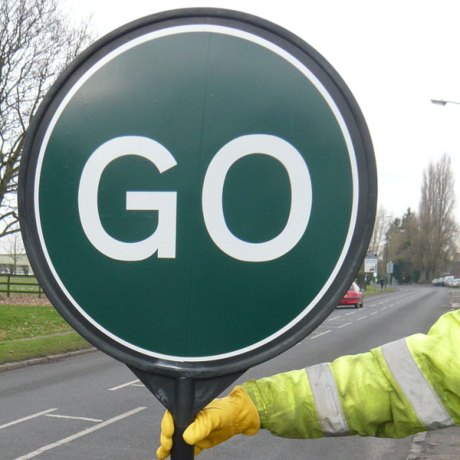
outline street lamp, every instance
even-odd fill
[[[460,102],[448,100],[438,99],[431,99],[431,102],[436,105],[440,105],[444,106],[449,103],[451,104],[455,104],[460,105]]]

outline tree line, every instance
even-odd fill
[[[446,153],[436,162],[430,162],[423,173],[418,213],[408,208],[401,217],[391,218],[386,213],[384,208],[380,207],[377,212],[373,234],[368,252],[377,254],[380,261],[379,274],[388,278],[392,278],[401,283],[416,282],[429,282],[433,279],[460,269],[455,265],[459,263],[459,227],[454,217],[455,194],[454,186],[455,180],[450,157]]]

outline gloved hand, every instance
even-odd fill
[[[236,386],[226,398],[216,399],[198,413],[195,419],[185,431],[183,435],[184,440],[190,445],[194,445],[196,456],[204,449],[217,445],[238,434],[253,435],[259,431],[260,427],[259,415],[253,402],[246,392],[242,387]],[[174,425],[173,418],[170,412],[166,411],[161,424],[161,431],[160,446],[157,451],[157,459],[164,460],[169,456],[172,446],[172,437],[174,433]]]

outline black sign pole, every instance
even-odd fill
[[[176,404],[175,411],[173,414],[175,425],[175,429],[173,439],[173,447],[171,453],[171,460],[189,460],[194,458],[194,447],[186,443],[183,438],[183,433],[193,420],[195,415],[194,412],[195,388],[194,380],[186,377],[181,377],[176,380],[175,390],[176,392],[175,398]]]
[[[150,373],[134,367],[128,366],[131,370],[154,396],[161,402],[161,404],[173,414],[175,425],[175,432],[173,438],[173,448],[171,454],[171,460],[189,460],[194,458],[194,447],[189,445],[184,441],[182,436],[184,431],[194,419],[197,413],[243,374],[246,370],[217,377],[200,379],[184,376],[176,377]]]

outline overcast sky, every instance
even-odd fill
[[[171,9],[200,6],[227,8],[247,12],[272,21],[295,33],[321,53],[336,69],[352,91],[365,116],[373,141],[377,162],[379,182],[379,204],[385,208],[388,215],[401,216],[407,208],[418,209],[422,173],[430,161],[437,161],[445,152],[451,156],[456,182],[456,218],[460,223],[460,105],[452,104],[442,106],[431,104],[431,98],[460,102],[460,3],[456,0],[383,0],[288,0],[278,1],[224,0],[206,1],[170,0],[133,0],[127,1],[99,0],[61,0],[63,10],[76,21],[92,16],[91,23],[95,34],[99,37],[124,24],[143,16]]]

